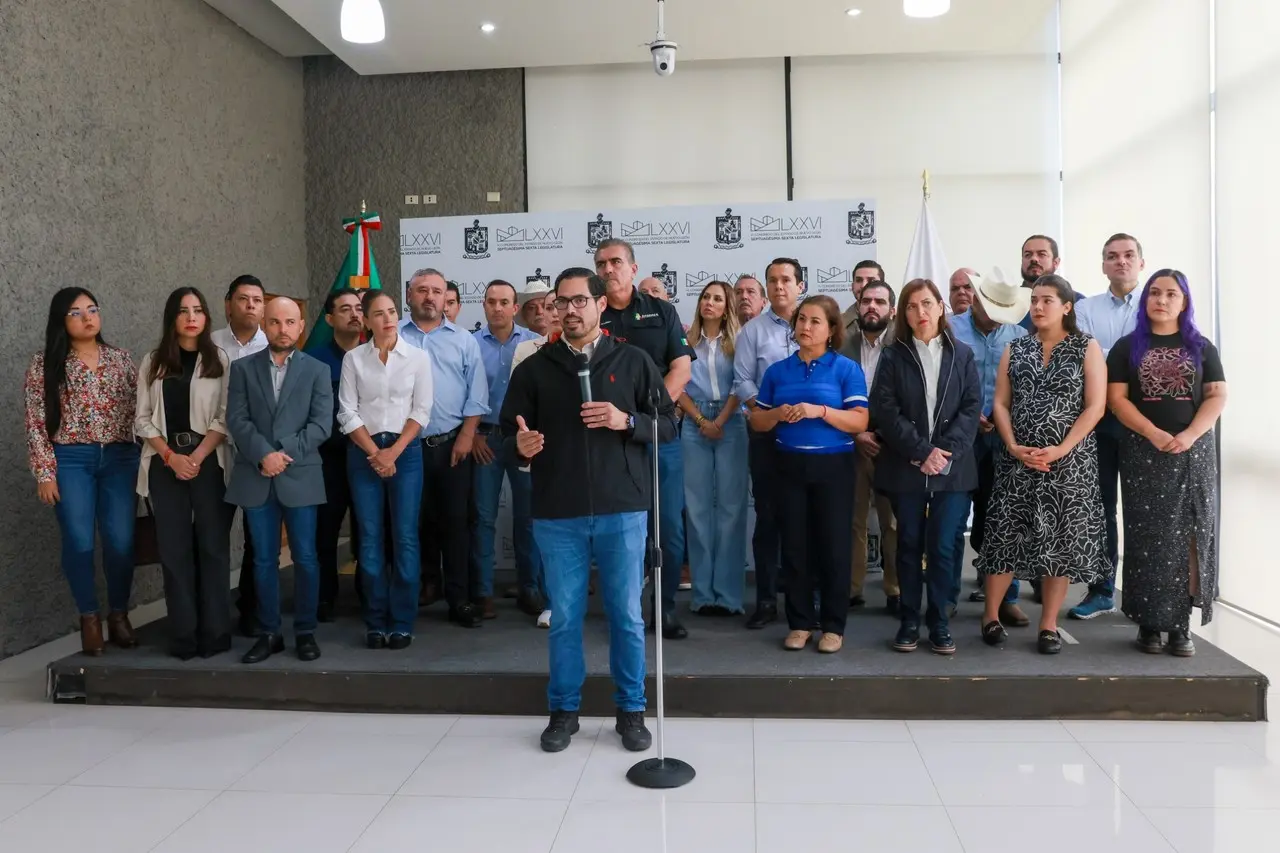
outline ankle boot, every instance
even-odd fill
[[[82,653],[91,656],[101,656],[104,651],[104,645],[102,625],[99,615],[92,614],[90,615],[81,615],[80,620],[81,627]]]
[[[125,649],[137,648],[138,643],[129,619],[127,612],[122,611],[109,613],[107,623],[107,634],[110,642],[120,648]]]

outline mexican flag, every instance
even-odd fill
[[[382,289],[370,242],[370,232],[381,229],[380,214],[362,211],[358,216],[343,220],[343,228],[350,236],[349,244],[345,259],[331,287],[330,292],[349,287],[359,290],[368,289]],[[332,329],[326,321],[322,305],[303,349],[308,353],[328,345],[332,340]]]

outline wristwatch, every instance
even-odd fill
[[[627,421],[627,429],[630,431],[634,431],[635,427],[635,418],[634,414],[628,414]]]

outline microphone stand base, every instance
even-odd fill
[[[683,761],[669,757],[647,759],[639,762],[631,767],[627,773],[628,780],[639,787],[650,789],[669,789],[681,787],[692,781],[696,774],[694,767]]]

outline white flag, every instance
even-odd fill
[[[929,211],[927,196],[922,201],[922,207],[911,247],[903,280],[903,285],[916,278],[924,278],[933,281],[938,287],[945,303],[949,303],[949,279],[951,272],[944,253],[938,231]]]

